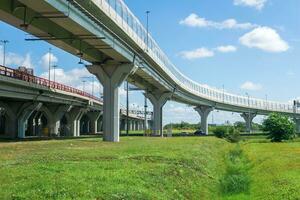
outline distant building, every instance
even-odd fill
[[[18,67],[18,71],[31,75],[34,75],[34,70],[31,68],[27,68],[23,66],[19,66],[21,67]]]

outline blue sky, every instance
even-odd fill
[[[150,32],[164,51],[181,71],[195,81],[220,88],[224,85],[225,89],[230,92],[243,95],[247,92],[252,96],[263,98],[267,95],[269,99],[286,102],[300,96],[300,89],[296,81],[300,73],[300,22],[298,14],[300,10],[300,0],[290,0],[286,1],[278,0],[199,0],[180,1],[168,0],[161,1],[155,0],[150,1],[130,0],[125,0],[128,6],[145,25],[146,18],[145,11],[150,10]],[[88,76],[87,71],[78,64],[78,59],[44,42],[24,42],[25,33],[0,22],[0,39],[9,39],[8,50],[10,58],[8,60],[10,65],[15,66],[23,64],[32,66],[38,75],[47,76],[46,72],[48,55],[45,55],[50,47],[52,48],[54,63],[59,66],[57,78],[61,81],[79,88],[83,87],[81,76]],[[195,122],[199,121],[199,117],[190,107],[170,101],[164,108],[164,123],[171,122],[186,121]],[[215,111],[213,115],[214,122],[221,123],[227,120],[231,122],[242,119],[236,114]],[[131,104],[139,104],[142,108],[143,100],[141,93],[133,93]],[[91,83],[87,82],[84,89],[91,90]],[[124,95],[122,90],[121,104],[124,104]],[[97,85],[97,90],[102,87]],[[262,118],[256,118],[258,122]]]

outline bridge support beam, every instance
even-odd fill
[[[246,126],[246,132],[251,133],[252,131],[252,123],[253,119],[258,115],[255,113],[248,112],[246,113],[247,112],[243,113],[242,112],[241,117],[245,120]]]
[[[90,133],[93,134],[97,134],[98,132],[98,128],[97,130],[98,125],[98,121],[100,117],[102,114],[103,113],[99,111],[95,112],[97,111],[93,112],[88,112],[87,114],[90,120]]]
[[[120,120],[119,92],[119,87],[128,76],[136,71],[137,67],[133,64],[103,64],[97,65],[87,66],[87,69],[99,79],[103,86],[104,94],[103,117],[103,140],[113,142],[119,142],[119,136],[120,130],[119,126]]]
[[[213,112],[214,108],[210,106],[199,106],[195,108],[194,107],[195,111],[197,111],[200,116],[201,120],[201,131],[207,135],[208,135],[208,117],[212,110]]]
[[[172,93],[167,92],[167,93],[160,92],[156,92],[152,93],[149,92],[144,94],[151,102],[153,106],[153,124],[152,128],[153,132],[153,135],[161,135],[159,136],[163,137],[162,116],[162,109],[165,104],[170,98],[172,94]]]

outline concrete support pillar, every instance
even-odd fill
[[[5,125],[4,123],[5,128],[4,132],[4,136],[2,136],[0,137],[7,138],[16,138],[17,136],[17,113],[12,110],[12,107],[8,104],[1,101],[0,102],[0,115],[2,115],[5,119]],[[2,129],[1,131],[3,131]]]
[[[299,133],[300,133],[300,118],[294,118],[294,120],[296,127],[296,132]]]
[[[245,120],[246,126],[246,131],[250,133],[252,132],[252,122],[254,118],[255,118],[257,114],[255,113],[248,112],[246,113],[247,112],[243,113],[242,112],[241,117]]]
[[[35,104],[28,105],[24,104],[19,111],[18,116],[18,138],[25,138],[26,124],[28,119],[34,111],[38,111],[42,106],[44,104],[40,103],[33,103]]]
[[[76,107],[74,107],[69,113],[69,122],[68,122],[70,126],[70,132],[71,136],[78,137],[80,136],[80,121],[82,117],[86,111],[87,110],[82,108]]]
[[[97,65],[87,66],[88,70],[97,77],[102,84],[104,92],[103,119],[103,141],[119,142],[119,133],[120,129],[119,127],[120,119],[119,121],[120,116],[119,99],[119,87],[128,76],[136,71],[137,67],[133,64],[103,64]]]
[[[151,102],[153,106],[153,110],[154,114],[153,119],[153,124],[152,128],[154,136],[155,135],[161,135],[159,136],[163,137],[162,116],[162,109],[165,104],[170,98],[172,94],[172,93],[167,92],[167,93],[156,91],[157,92],[149,93],[145,93],[145,95]]]
[[[212,110],[213,112],[213,107],[209,106],[199,106],[195,108],[194,107],[195,111],[197,111],[200,116],[201,120],[201,131],[207,135],[208,135],[208,120],[207,120],[209,115]]]
[[[131,120],[129,120],[129,131],[132,131],[133,129],[133,121]]]
[[[63,105],[59,106],[54,109],[50,109],[52,114],[51,119],[49,123],[50,123],[50,136],[53,135],[59,136],[60,134],[59,130],[60,128],[60,122],[64,115],[69,112],[72,108],[72,106],[70,105]]]
[[[100,111],[95,111],[93,112],[88,112],[87,114],[90,120],[90,133],[93,134],[97,134],[98,132],[97,128],[98,126],[98,121],[100,117],[102,114],[102,112]]]

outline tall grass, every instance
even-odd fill
[[[251,167],[250,161],[249,160],[243,152],[243,151],[238,144],[234,149],[230,150],[228,154],[225,159],[226,166],[226,170],[224,175],[221,179],[220,182],[221,190],[222,194],[226,195],[230,195],[244,193],[248,193],[249,191],[251,180],[251,176],[249,175],[249,171]]]

